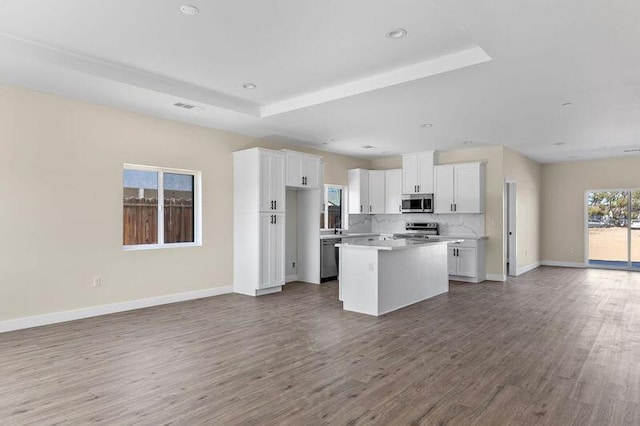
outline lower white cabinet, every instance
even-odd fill
[[[486,280],[485,263],[485,240],[464,240],[463,242],[450,244],[448,251],[448,267],[450,278],[458,281],[475,282],[480,282]]]
[[[274,214],[264,213],[260,215],[260,251],[259,256],[260,266],[259,287],[260,289],[284,285],[285,281],[285,214]]]

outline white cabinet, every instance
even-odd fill
[[[401,214],[402,182],[402,169],[385,170],[385,214]]]
[[[448,268],[450,277],[455,280],[473,282],[478,282],[486,280],[485,263],[485,240],[465,240],[462,242],[450,244],[448,251]]]
[[[428,194],[434,192],[434,179],[433,175],[434,169],[434,151],[427,151],[418,153],[406,154],[402,156],[402,171],[403,175],[402,194]]]
[[[362,169],[352,169],[348,171],[348,210],[349,214],[353,214],[368,213],[369,199],[369,171]]]
[[[280,291],[285,279],[285,153],[258,148],[234,152],[234,241],[233,245],[234,257],[234,292],[255,296]]]
[[[286,159],[286,187],[305,189],[315,189],[319,188],[320,182],[320,157],[293,151],[284,150]]]
[[[368,172],[369,178],[369,214],[385,214],[385,170],[372,170]]]
[[[260,262],[259,287],[261,289],[284,285],[285,281],[285,215],[282,213],[269,214],[271,213],[262,213],[260,216],[260,252],[259,256]]]
[[[352,169],[348,171],[348,210],[349,214],[385,214],[385,170],[379,170]]]
[[[259,195],[260,201],[260,211],[265,212],[274,211],[285,212],[285,186],[284,182],[285,176],[285,160],[284,156],[276,152],[262,151],[260,155],[260,175],[259,179],[260,183],[260,191]]]
[[[484,213],[485,186],[485,171],[484,164],[476,162],[477,163],[464,163],[448,165],[439,165],[434,167],[434,213]]]

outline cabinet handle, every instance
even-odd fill
[[[453,204],[451,204],[450,207],[450,211],[453,211]]]
[[[370,204],[369,208],[370,206],[369,210],[371,213],[372,209],[372,207]]]
[[[363,206],[361,205],[360,205],[360,210],[361,214],[363,210]]]
[[[274,210],[277,210],[277,200],[275,200],[274,203]]]
[[[420,192],[420,185],[417,185],[417,192]]]
[[[304,185],[307,185],[307,177],[306,176],[302,179],[304,179]]]
[[[457,205],[458,204],[454,203],[454,212],[457,211]]]
[[[301,177],[301,184],[304,185],[304,177]]]
[[[399,206],[399,212],[403,211],[402,210],[402,208],[400,204]]]
[[[277,224],[277,215],[274,215],[274,222],[272,223]]]

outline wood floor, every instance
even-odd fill
[[[228,295],[4,334],[0,334],[0,425],[44,424],[254,424],[265,425],[382,424],[554,424],[640,424],[640,273],[543,267],[505,283],[453,284],[449,293],[379,318],[341,311],[335,282],[322,285],[290,284],[283,293],[256,298]]]

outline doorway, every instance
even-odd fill
[[[506,203],[506,256],[506,267],[507,275],[512,276],[517,276],[517,243],[516,239],[517,235],[516,230],[517,186],[516,182],[510,181],[506,181],[505,189]]]
[[[603,190],[601,191],[587,191],[585,198],[586,206],[585,210],[586,246],[586,262],[589,267],[636,270],[640,270],[640,190]]]

